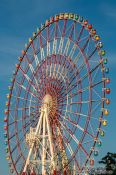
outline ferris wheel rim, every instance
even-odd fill
[[[30,42],[27,48],[27,49],[24,53],[22,59],[24,57],[29,48],[29,47],[33,47],[30,45],[33,43]],[[17,147],[18,146],[19,151],[23,158],[23,155],[21,151],[20,145],[18,143]],[[88,67],[89,71],[88,76],[90,76],[89,78],[91,79],[91,75],[89,67],[89,64]],[[86,134],[86,132],[83,132],[83,136],[84,134],[82,141],[83,143],[83,140]],[[103,83],[103,87],[105,90],[106,85],[104,81]],[[104,101],[102,101],[102,108],[104,108]],[[99,124],[98,128],[102,127],[101,126],[101,122],[99,122]],[[38,33],[33,39],[32,41],[40,34]],[[8,143],[9,151],[10,149],[10,142],[9,144],[10,140]],[[98,130],[96,138],[97,137],[98,139],[99,132]],[[105,77],[104,71],[103,73],[102,71],[102,76]],[[9,132],[7,129],[8,138],[9,140]],[[101,119],[103,116],[103,112],[101,112]],[[10,156],[12,160],[12,154],[10,151]],[[102,94],[104,95],[103,98],[105,98],[105,92]],[[97,43],[96,39],[95,41],[94,39],[95,45]],[[100,51],[100,48],[97,48],[98,52]],[[17,138],[17,144],[19,140],[18,139],[18,135]],[[84,128],[86,128],[85,131],[87,129],[88,125]],[[87,65],[87,61],[89,60],[85,60],[85,61]],[[10,107],[8,107],[8,112],[10,109]],[[84,31],[85,27],[82,26]],[[94,147],[96,143],[97,142],[94,142]],[[12,89],[11,91],[11,97],[12,95]],[[23,80],[25,81],[25,77],[23,77],[24,79]],[[43,28],[40,32],[44,30]],[[103,65],[102,63],[102,67],[105,67]],[[90,157],[91,155],[93,153],[90,153]],[[62,19],[65,20],[69,20],[67,19]],[[30,85],[28,84],[30,88],[31,84]],[[90,100],[91,102],[92,105],[92,100]],[[90,120],[86,121],[86,122],[90,122],[88,121]],[[14,124],[18,124],[17,123],[15,120],[16,123]],[[15,78],[17,75],[16,73]],[[92,95],[91,98],[89,99],[92,99]],[[80,53],[83,54],[83,53],[84,52]],[[86,58],[84,57],[83,57],[84,59]],[[72,160],[74,158],[73,156]],[[34,56],[33,59],[34,61]],[[26,107],[26,102],[25,105]],[[89,160],[88,158],[87,161]],[[15,129],[17,129],[16,127]],[[47,46],[47,43],[46,44]],[[80,49],[81,51],[81,48]],[[101,58],[102,60],[102,57]],[[28,68],[29,70],[29,67]],[[28,70],[27,71],[28,73]],[[13,89],[13,86],[12,87]],[[19,94],[20,96],[20,93]],[[17,131],[18,133],[18,130]],[[13,163],[13,160],[12,161]]]

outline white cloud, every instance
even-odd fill
[[[3,77],[9,76],[12,72],[12,71],[15,67],[15,64],[17,61],[18,56],[20,56],[22,48],[24,47],[23,41],[22,41],[23,39],[13,36],[10,36],[2,35],[0,41],[1,41],[0,44],[0,79],[4,79]]]
[[[108,66],[111,68],[109,69],[116,68],[116,53],[109,53],[107,54],[108,58]]]
[[[116,19],[116,5],[114,5],[110,3],[102,3],[100,8],[101,8],[102,13],[106,16],[111,18],[112,19]]]
[[[18,54],[22,45],[22,48],[24,44],[23,43],[23,39],[22,39],[18,37],[13,36],[9,36],[3,35],[2,37],[1,35],[0,42],[1,40],[0,47],[0,53],[9,54],[17,54],[18,51]]]

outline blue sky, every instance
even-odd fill
[[[11,1],[7,0],[0,0],[0,108],[1,113],[0,132],[0,175],[9,175],[7,163],[5,159],[5,153],[4,149],[5,147],[3,139],[3,124],[4,126],[3,120],[4,116],[3,112],[5,107],[6,95],[9,92],[7,87],[10,83],[10,79],[12,75],[12,70],[16,67],[14,67],[18,57],[21,53],[21,51],[24,47],[24,45],[28,40],[28,39],[36,29],[42,23],[51,16],[61,12],[71,12],[79,14],[85,18],[87,18],[93,25],[96,29],[101,37],[109,60],[110,74],[111,82],[110,86],[111,88],[111,92],[110,99],[111,97],[110,113],[108,121],[108,125],[106,129],[106,135],[103,141],[103,145],[98,158],[99,159],[109,151],[112,152],[116,152],[116,111],[115,113],[116,105],[116,82],[115,78],[116,74],[116,17],[116,1],[114,0],[53,0],[22,0],[18,1],[14,0]]]

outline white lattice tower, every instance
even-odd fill
[[[51,171],[51,172],[55,170],[56,168],[56,166],[54,156],[54,149],[52,135],[51,128],[49,120],[49,114],[51,110],[52,106],[52,97],[48,94],[44,97],[43,101],[43,105],[41,108],[41,114],[36,128],[34,128],[30,127],[30,131],[26,136],[26,141],[29,146],[29,151],[28,155],[23,172],[26,172],[29,166],[31,168],[31,172],[35,172],[34,168],[36,164],[37,166],[42,165],[42,175],[45,175],[46,173],[46,166],[50,165],[48,166],[53,168]],[[38,152],[40,155],[40,159],[37,159],[36,160]],[[38,151],[38,146],[41,145],[41,149],[39,150]],[[48,156],[49,156],[49,158],[45,158]]]

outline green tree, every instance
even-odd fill
[[[116,175],[116,153],[112,153],[108,152],[106,156],[101,159],[102,160],[98,162],[101,164],[104,164],[105,166],[105,167],[107,174]]]

